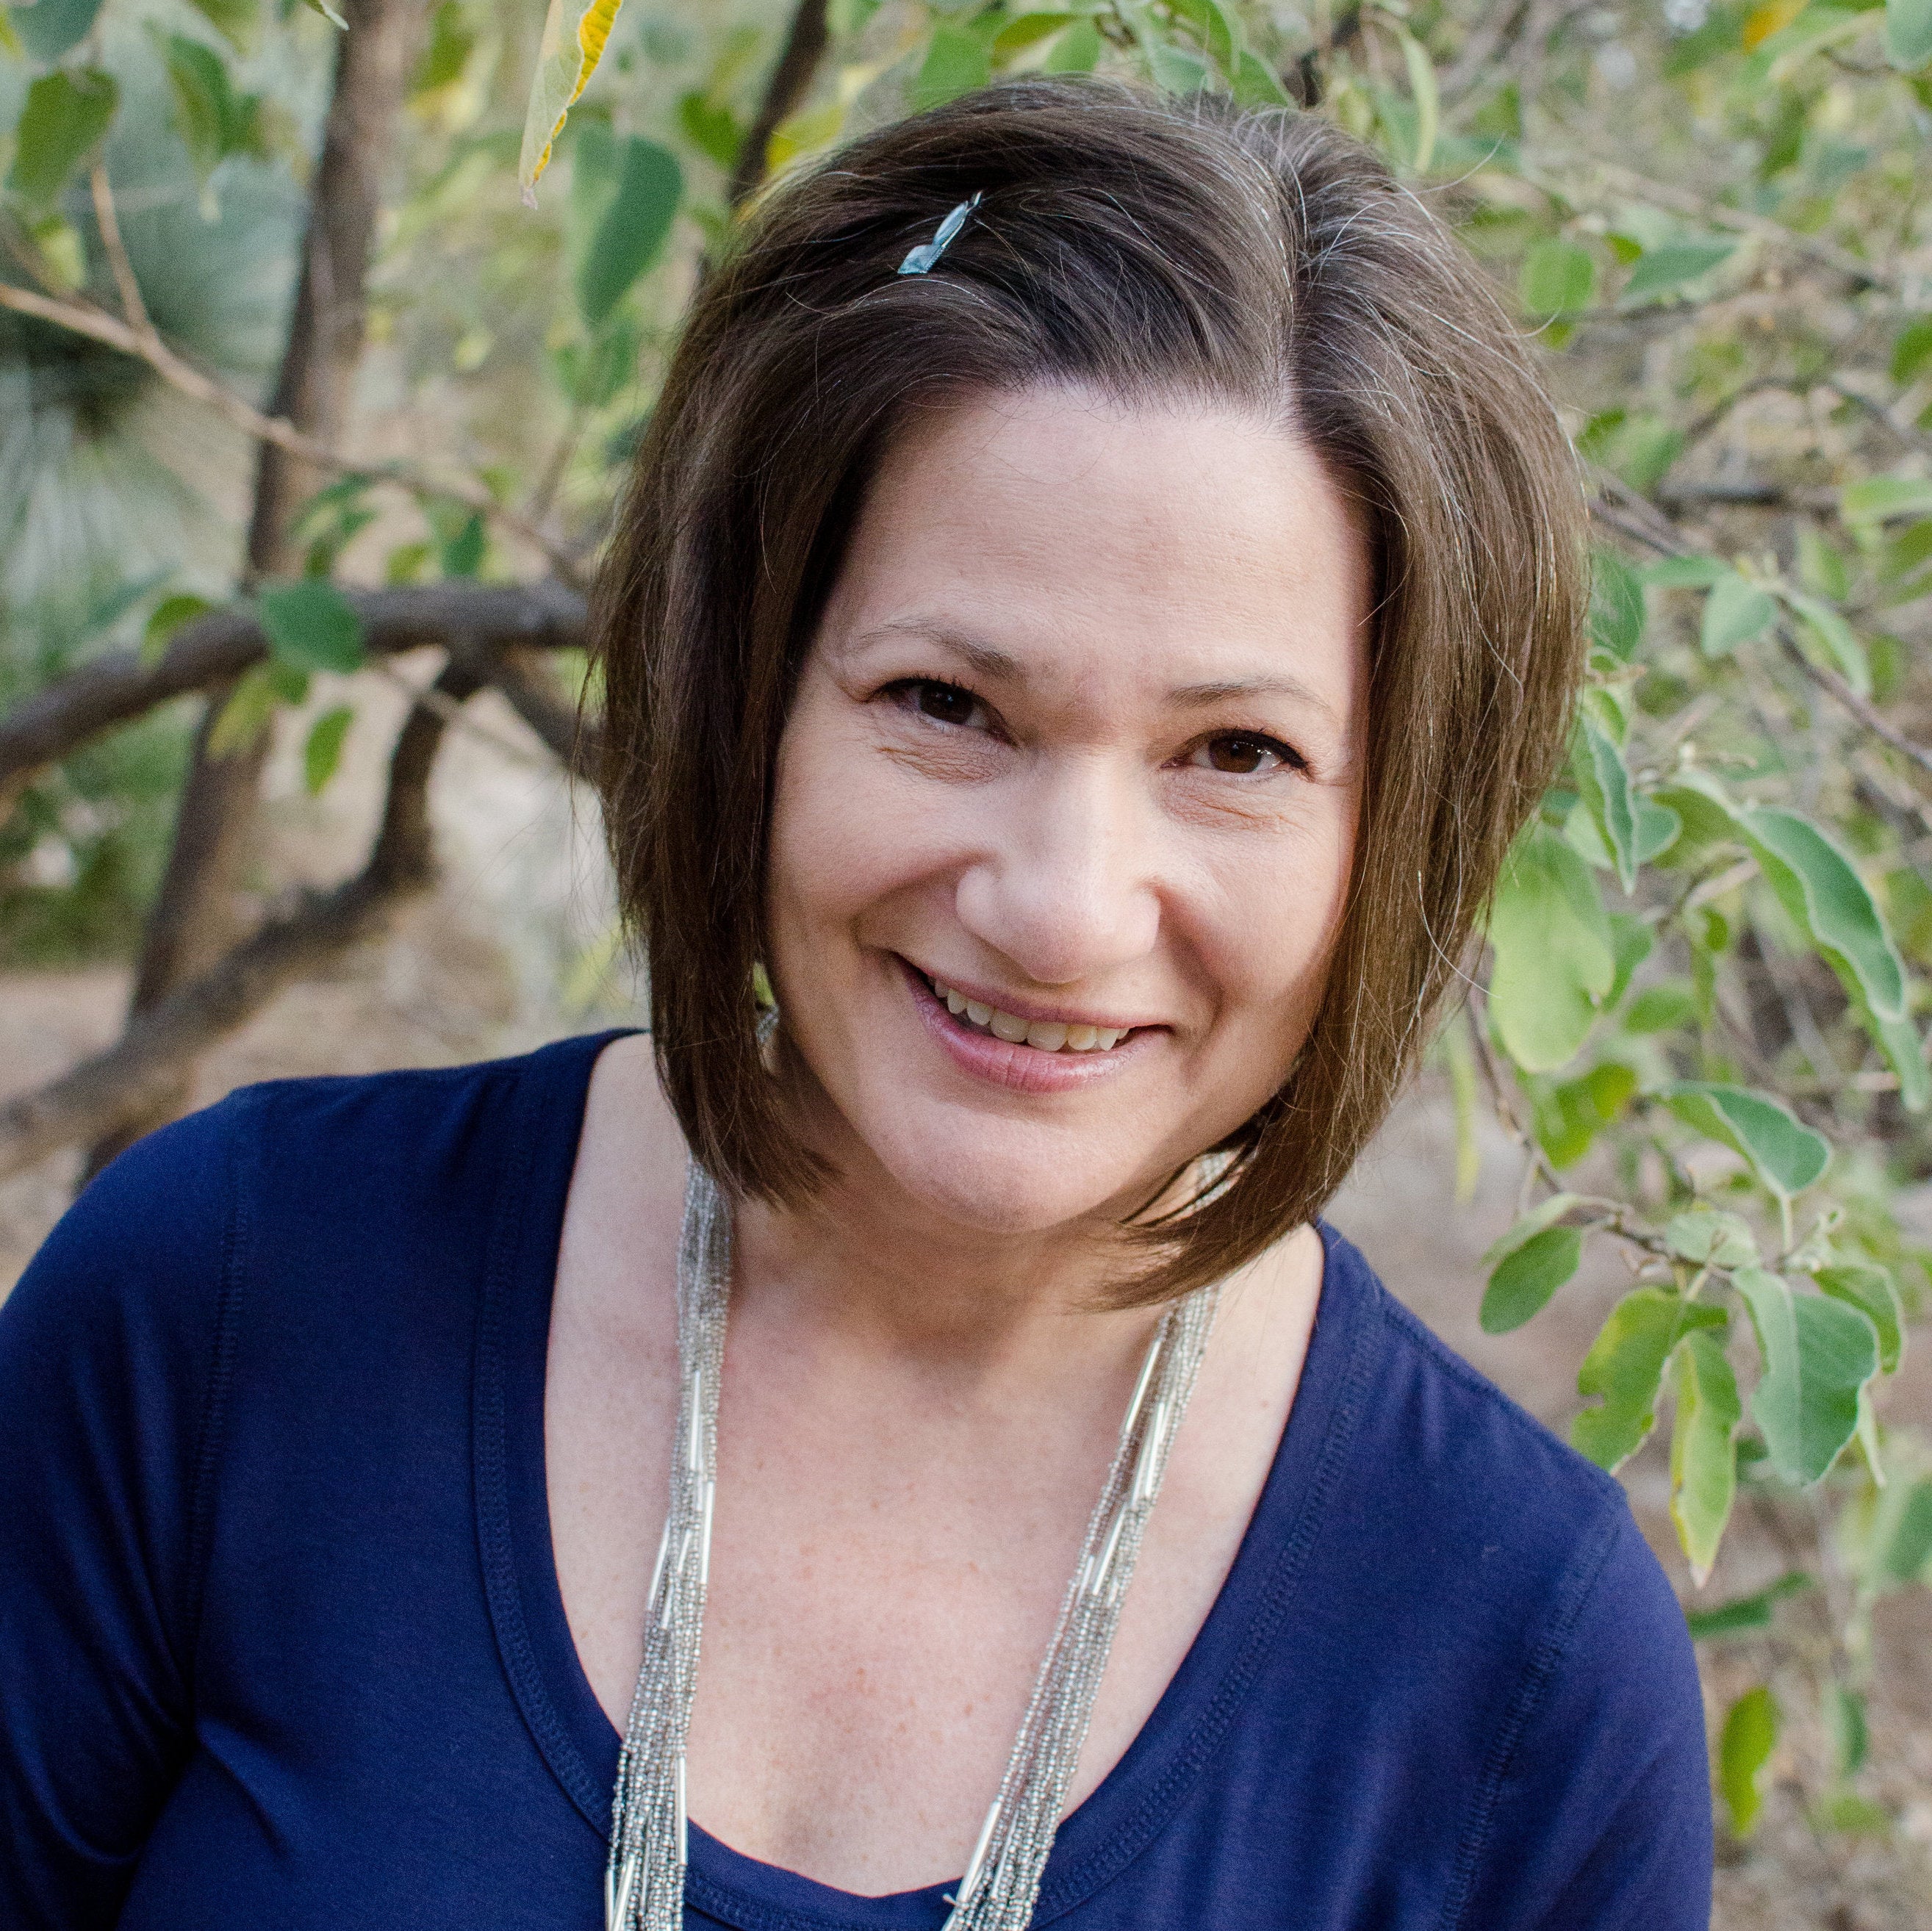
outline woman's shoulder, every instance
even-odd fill
[[[218,1348],[224,1309],[244,1274],[313,1289],[320,1276],[380,1278],[400,1246],[476,1221],[546,1160],[568,1174],[591,1067],[607,1036],[566,1039],[512,1058],[454,1067],[270,1081],[244,1087],[139,1140],[82,1189],[0,1309],[8,1329],[34,1332],[36,1351],[111,1334],[184,1365]]]
[[[1636,1525],[1622,1484],[1570,1446],[1456,1354],[1385,1288],[1357,1249],[1330,1231],[1330,1267],[1354,1321],[1352,1478],[1373,1489],[1375,1507],[1351,1513],[1358,1533],[1376,1541],[1379,1557],[1444,1609],[1455,1604],[1466,1641],[1502,1656],[1539,1655],[1546,1669],[1568,1660],[1597,1669],[1644,1653],[1671,1679],[1670,1695],[1695,1682],[1689,1638],[1672,1586]]]

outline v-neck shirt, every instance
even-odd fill
[[[556,1252],[591,1069],[608,1034],[476,1067],[258,1086],[139,1143],[86,1190],[0,1312],[1,1922],[20,1931],[241,1931],[272,1921],[280,1931],[596,1931],[619,1741],[580,1666],[556,1579],[544,1479],[544,1379]],[[1516,1408],[1403,1310],[1346,1239],[1327,1226],[1319,1310],[1291,1415],[1234,1564],[1184,1660],[1123,1758],[1060,1828],[1034,1921],[1076,1931],[1704,1931],[1712,1845],[1702,1711],[1684,1620],[1617,1486]],[[880,1897],[850,1894],[742,1855],[692,1825],[686,1924],[748,1931],[938,1931],[952,1882]]]

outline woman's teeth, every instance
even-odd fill
[[[1109,1029],[1054,1021],[1029,1021],[967,997],[935,979],[928,981],[936,997],[946,1005],[950,1012],[974,1028],[1012,1044],[1024,1043],[1044,1051],[1103,1051],[1113,1047],[1132,1029]]]

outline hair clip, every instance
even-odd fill
[[[982,197],[976,190],[970,199],[956,205],[943,219],[929,242],[916,246],[908,253],[896,271],[900,275],[926,274],[936,265]]]

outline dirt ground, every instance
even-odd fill
[[[332,976],[292,990],[208,1058],[198,1075],[197,1104],[262,1077],[460,1062],[515,1050],[620,1016],[622,987],[580,965],[608,920],[602,890],[566,796],[534,763],[505,777],[502,748],[472,733],[438,788],[450,881],[383,943],[350,960]],[[1870,1759],[1856,1787],[1893,1820],[1883,1835],[1852,1836],[1814,1827],[1829,1756],[1812,1690],[1788,1655],[1773,1679],[1786,1714],[1763,1822],[1748,1844],[1720,1841],[1715,1924],[1720,1931],[1922,1931],[1932,1923],[1932,1594],[1916,1590],[1886,1599],[1876,1612]],[[1452,1345],[1538,1417],[1561,1431],[1576,1409],[1575,1368],[1624,1282],[1615,1262],[1600,1258],[1536,1320],[1510,1336],[1486,1337],[1477,1326],[1480,1253],[1510,1219],[1516,1169],[1499,1132],[1484,1144],[1482,1178],[1471,1205],[1453,1200],[1453,1133],[1442,1096],[1425,1089],[1404,1102],[1334,1206],[1330,1217],[1362,1246],[1392,1288]],[[112,1039],[119,1024],[126,975],[104,970],[0,979],[0,1096],[30,1087]],[[66,1154],[0,1186],[0,1293],[12,1282],[70,1197],[78,1156]],[[1720,1600],[1758,1587],[1789,1567],[1790,1512],[1755,1518],[1742,1510],[1706,1598]],[[302,800],[279,807],[283,851],[291,875],[326,877],[358,833],[353,805],[325,812]],[[1687,1586],[1665,1512],[1666,1469],[1654,1444],[1624,1473],[1640,1520],[1681,1586]],[[1706,1645],[1706,1692],[1714,1711],[1771,1669],[1761,1640]],[[1932,1342],[1924,1337],[1885,1397],[1888,1419],[1932,1425]],[[1814,1597],[1780,1606],[1780,1625],[1824,1649],[1829,1635]]]

